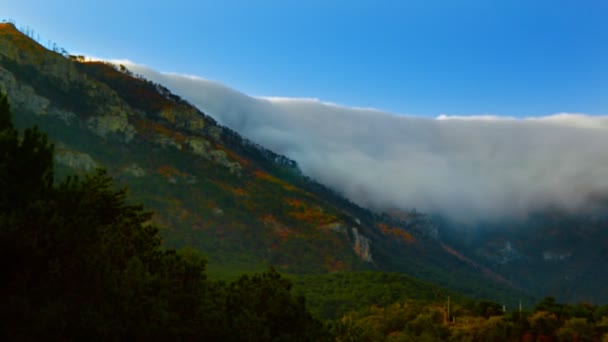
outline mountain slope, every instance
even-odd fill
[[[606,207],[599,207],[587,212],[570,213],[557,210],[540,211],[523,220],[491,222],[472,228],[473,234],[462,234],[462,229],[450,228],[450,224],[443,224],[442,238],[458,249],[466,252],[467,257],[477,261],[501,274],[506,278],[531,292],[557,298],[561,301],[574,302],[608,303],[608,294],[605,290],[605,285],[608,280],[608,266],[605,261],[608,254],[608,216]]]
[[[317,273],[364,270],[398,271],[441,284],[474,296],[501,298],[516,296],[508,282],[495,275],[485,276],[474,263],[455,256],[434,238],[435,227],[426,216],[412,212],[400,219],[361,208],[300,173],[295,162],[244,139],[237,133],[219,125],[211,118],[159,85],[132,74],[123,67],[99,62],[87,62],[76,56],[64,56],[48,50],[22,34],[9,24],[1,24],[0,29],[0,85],[8,94],[16,114],[15,123],[21,127],[37,124],[46,131],[57,146],[56,162],[63,175],[74,171],[85,172],[104,165],[120,184],[129,185],[132,199],[154,209],[156,221],[162,225],[165,245],[170,247],[193,246],[206,254],[218,274],[259,269],[272,265],[285,272],[298,273]]]

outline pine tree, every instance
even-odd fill
[[[163,250],[158,229],[149,223],[152,215],[141,206],[127,203],[127,189],[115,189],[112,180],[103,169],[82,177],[69,177],[58,185],[53,183],[53,148],[45,134],[36,128],[26,129],[21,138],[12,125],[10,109],[6,96],[0,94],[0,264],[3,280],[0,284],[0,340],[83,340],[98,339],[121,340],[156,340],[160,339],[193,340],[321,340],[326,332],[324,326],[306,310],[303,298],[292,296],[290,283],[273,270],[261,275],[243,277],[229,287],[221,282],[208,281],[205,274],[206,260],[194,250]]]
[[[11,114],[10,107],[7,96],[3,93],[2,92],[0,88],[0,132],[1,132],[7,129],[13,129]]]

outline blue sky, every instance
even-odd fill
[[[159,70],[196,75],[218,81],[251,95],[295,97],[312,97],[349,106],[372,107],[397,113],[426,116],[491,114],[517,116],[538,116],[561,112],[581,112],[591,114],[608,114],[608,19],[608,2],[600,0],[554,1],[463,1],[387,1],[294,1],[290,0],[154,1],[0,0],[0,17],[15,20],[18,26],[30,26],[46,41],[50,39],[69,51],[107,58],[126,58]]]

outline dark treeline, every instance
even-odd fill
[[[329,336],[324,325],[307,311],[303,298],[292,295],[290,282],[273,270],[251,276],[243,276],[229,284],[208,279],[205,272],[205,260],[194,250],[170,250],[162,248],[158,229],[150,223],[151,214],[138,205],[128,204],[125,190],[115,190],[111,178],[101,171],[82,177],[70,177],[57,184],[53,176],[53,146],[37,128],[26,129],[22,135],[13,127],[7,96],[0,96],[0,258],[2,264],[3,280],[0,284],[0,337],[4,340],[54,339],[67,340],[144,338],[226,340],[321,340]]]

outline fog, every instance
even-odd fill
[[[550,206],[568,210],[578,210],[589,207],[595,199],[608,191],[608,117],[561,113],[543,117],[515,118],[499,116],[441,116],[430,118],[393,114],[371,109],[351,108],[311,99],[252,97],[215,82],[196,77],[163,73],[126,61],[118,61],[136,73],[164,85],[222,124],[235,130],[251,140],[297,161],[303,173],[336,190],[358,204],[378,209],[398,208],[437,213],[459,221],[522,217],[535,210]]]

